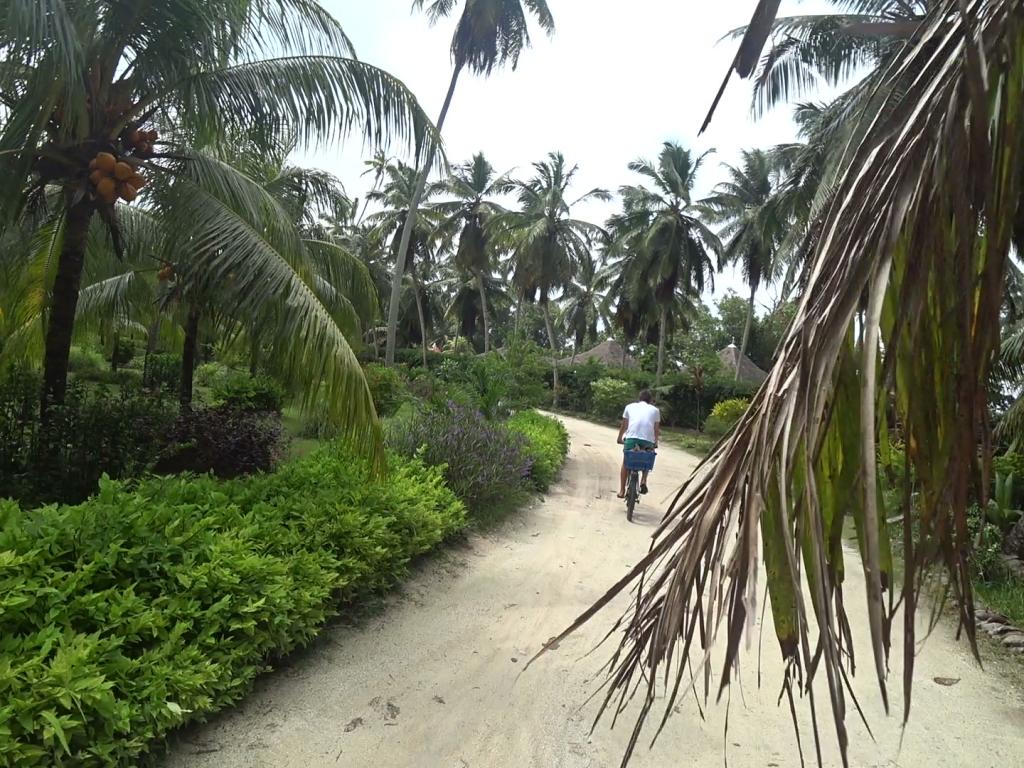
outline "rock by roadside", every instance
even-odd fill
[[[1024,654],[1024,629],[1013,626],[1006,617],[983,608],[975,610],[975,619],[978,629],[982,630],[1009,651]]]

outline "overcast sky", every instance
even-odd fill
[[[751,89],[749,82],[733,79],[708,131],[698,138],[697,131],[735,53],[737,41],[718,41],[725,33],[748,22],[755,0],[719,0],[715,2],[684,2],[665,0],[548,0],[558,29],[550,39],[534,27],[533,47],[523,52],[517,71],[499,71],[486,80],[463,74],[443,135],[450,161],[459,163],[481,150],[499,171],[512,169],[529,176],[531,163],[558,149],[578,167],[579,194],[595,186],[613,190],[638,180],[625,165],[639,156],[654,158],[665,140],[675,141],[698,152],[714,148],[698,179],[697,195],[705,194],[721,179],[720,162],[736,163],[741,148],[765,147],[795,139],[795,129],[785,106],[756,121],[750,113]],[[363,60],[388,70],[410,87],[432,118],[436,119],[451,77],[449,49],[454,19],[431,28],[424,14],[411,14],[411,0],[321,0],[342,24]],[[355,138],[340,150],[307,154],[300,162],[328,169],[343,179],[350,195],[362,197],[369,180],[360,178],[366,153]],[[827,12],[833,6],[825,0],[784,0],[781,14]],[[602,223],[617,203],[594,203],[579,207],[578,216]],[[728,272],[717,280],[715,297],[730,288],[745,295],[739,275]]]

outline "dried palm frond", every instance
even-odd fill
[[[617,595],[635,585],[633,606],[620,622],[624,637],[612,661],[605,709],[641,693],[643,703],[624,765],[655,702],[659,673],[667,686],[666,717],[695,669],[709,697],[710,649],[721,636],[726,648],[719,695],[728,687],[739,662],[740,644],[755,620],[759,569],[763,558],[776,634],[786,665],[785,692],[806,691],[813,713],[815,680],[825,673],[839,749],[847,754],[845,655],[853,649],[842,593],[844,561],[840,527],[847,514],[855,519],[865,575],[875,670],[886,707],[890,627],[894,619],[891,557],[876,466],[888,449],[889,419],[894,415],[903,434],[918,493],[912,514],[904,515],[905,575],[900,589],[904,628],[904,717],[910,710],[916,610],[926,571],[943,564],[964,632],[975,645],[966,509],[977,478],[984,504],[988,446],[986,380],[999,346],[1000,303],[1015,219],[1019,216],[1024,165],[1024,0],[945,0],[934,4],[915,43],[904,50],[878,78],[885,105],[874,114],[836,182],[834,200],[824,212],[803,298],[771,373],[732,435],[718,445],[673,502],[646,558],[555,642],[579,627]]]

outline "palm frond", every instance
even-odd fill
[[[709,650],[720,633],[726,649],[719,693],[733,681],[742,643],[754,620],[762,550],[776,633],[787,670],[782,691],[811,690],[822,673],[826,678],[837,741],[845,759],[847,688],[843,659],[853,646],[842,598],[842,520],[852,510],[866,579],[874,665],[884,703],[892,614],[883,604],[895,589],[882,501],[874,479],[878,449],[886,434],[886,404],[892,402],[907,443],[919,490],[917,506],[904,515],[903,648],[904,715],[909,713],[915,651],[914,615],[928,567],[945,564],[963,632],[973,644],[975,634],[966,517],[970,491],[979,473],[977,435],[987,434],[986,381],[998,346],[1003,280],[1021,194],[1024,150],[1024,17],[1018,0],[976,0],[935,2],[915,44],[898,54],[883,76],[885,91],[899,106],[875,114],[839,178],[798,311],[769,377],[733,433],[715,449],[674,501],[648,556],[568,630],[574,630],[630,585],[638,584],[632,608],[622,621],[623,642],[611,665],[607,703],[640,691],[645,698],[627,758],[653,705],[661,673],[667,681],[666,714],[692,669],[678,660],[700,647],[694,673],[699,680],[710,664]],[[953,363],[957,377],[938,376],[936,371]]]

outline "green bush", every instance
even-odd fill
[[[591,385],[592,393],[593,411],[602,418],[611,419],[620,418],[626,405],[636,399],[637,392],[630,383],[614,378],[605,377],[594,381]]]
[[[734,398],[719,402],[713,407],[705,425],[705,432],[714,437],[725,435],[742,417],[749,407],[749,401],[741,398]]]
[[[749,382],[737,381],[727,375],[719,377],[706,377],[699,388],[692,374],[683,373],[675,383],[658,391],[659,406],[663,412],[663,420],[666,425],[692,429],[702,429],[714,406],[723,401],[733,399],[749,399],[757,388]]]
[[[280,413],[283,407],[284,390],[275,380],[265,375],[252,376],[243,372],[231,372],[214,380],[211,393],[214,405],[223,406],[238,410],[262,413]]]
[[[213,386],[220,380],[229,374],[230,370],[221,363],[215,362],[200,364],[195,371],[195,381],[197,385],[208,388]]]
[[[142,376],[140,371],[132,369],[124,369],[114,370],[110,368],[84,370],[74,375],[76,381],[84,381],[111,386],[117,386],[140,387],[142,383]]]
[[[563,424],[556,419],[542,415],[534,411],[524,411],[514,415],[506,423],[507,428],[525,436],[527,440],[527,453],[532,462],[530,473],[531,480],[538,490],[543,491],[548,489],[563,465],[569,450],[569,435]]]
[[[580,413],[590,413],[593,408],[593,383],[602,378],[608,377],[608,368],[598,360],[591,360],[584,363],[560,371],[560,407],[572,411]]]
[[[440,471],[410,460],[391,457],[387,482],[373,481],[362,463],[331,448],[268,476],[222,484],[208,478],[145,481],[133,490],[107,480],[98,495],[82,505],[25,510],[10,502],[0,502],[0,717],[0,765],[35,767],[135,765],[174,728],[201,719],[237,701],[270,660],[308,642],[338,606],[388,588],[404,575],[411,560],[464,528],[464,509],[442,483]]]
[[[46,427],[40,423],[38,410],[41,381],[38,373],[21,369],[11,369],[0,377],[0,497],[16,498],[27,504],[55,501],[78,502],[94,492],[103,473],[116,478],[136,478],[150,469],[166,444],[166,436],[178,415],[175,403],[129,386],[116,391],[86,386],[80,381],[71,382],[63,405],[51,407]]]
[[[71,373],[78,374],[86,374],[105,370],[109,368],[109,364],[100,352],[79,347],[72,347],[70,351],[68,369]]]
[[[385,417],[393,415],[407,398],[408,390],[402,377],[394,368],[390,368],[377,364],[369,364],[364,367],[364,373],[371,393],[378,416]]]
[[[146,359],[145,363],[144,384],[148,387],[164,389],[170,391],[176,391],[179,387],[181,378],[182,360],[181,355],[171,354],[151,354]]]
[[[443,467],[448,484],[466,505],[471,515],[480,520],[489,521],[496,519],[516,506],[527,491],[531,463],[525,436],[510,431],[500,424],[488,421],[476,410],[450,402],[440,406],[420,409],[407,419],[393,419],[388,422],[387,444],[401,455],[421,457],[428,465]]]

